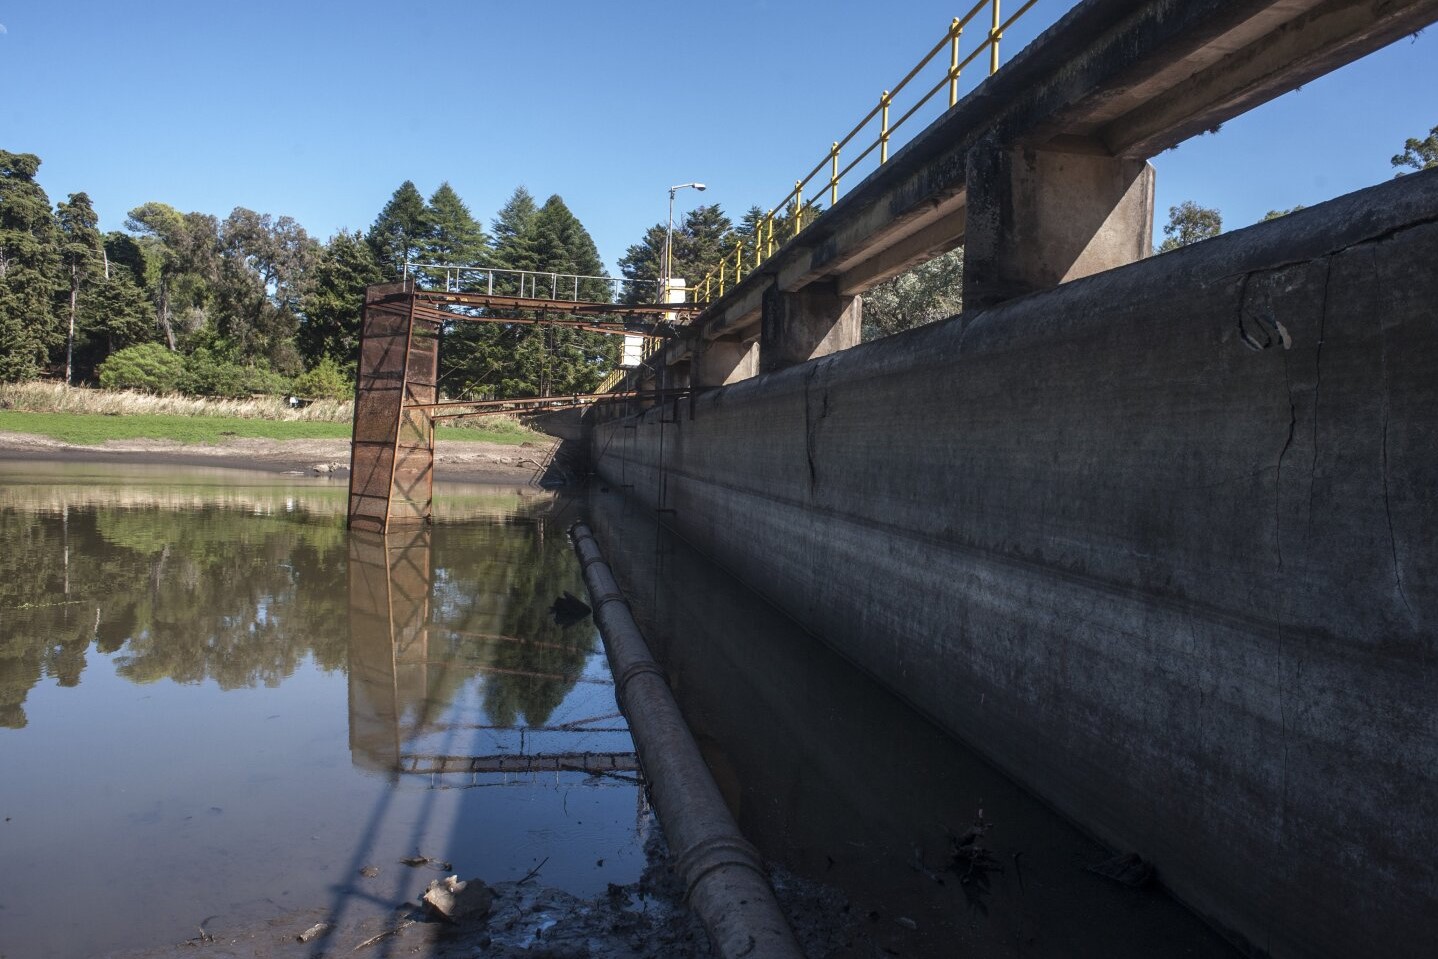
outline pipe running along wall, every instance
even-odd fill
[[[678,875],[685,883],[687,899],[704,924],[717,951],[727,959],[802,959],[803,954],[778,906],[759,854],[742,836],[679,711],[663,671],[653,659],[591,530],[578,522],[570,530],[615,680],[617,700],[627,719]]]

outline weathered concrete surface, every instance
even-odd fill
[[[1079,152],[995,147],[969,151],[968,206],[963,302],[970,309],[994,305],[1014,297],[1138,261],[1152,253],[1155,174],[1148,162]]]
[[[1143,854],[1180,898],[1259,949],[1278,956],[1423,955],[1438,933],[1438,567],[1438,275],[1438,172],[1416,174],[1215,240],[699,396],[687,414],[597,424],[593,445],[601,474],[666,512],[679,531],[797,619],[1114,847]]]
[[[797,293],[785,293],[776,284],[766,291],[762,311],[759,357],[759,369],[764,372],[775,371],[849,348],[861,342],[862,302],[861,297],[841,294],[834,283],[812,285]]]

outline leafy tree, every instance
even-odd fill
[[[158,326],[171,350],[178,349],[178,332],[198,329],[205,321],[218,273],[218,224],[213,216],[197,213],[182,213],[170,205],[151,201],[129,211],[125,227],[137,235],[137,242],[145,261],[144,280],[153,298]]]
[[[366,238],[386,279],[396,281],[402,277],[407,263],[418,259],[424,250],[424,245],[433,232],[429,210],[414,183],[406,179],[396,190],[371,227]]]
[[[384,276],[372,249],[361,234],[341,231],[320,251],[306,281],[299,305],[301,320],[297,336],[299,354],[312,366],[327,356],[341,364],[354,364],[357,358],[360,320],[365,286],[383,282]]]
[[[962,248],[941,255],[883,283],[863,295],[863,339],[869,340],[934,322],[957,314],[962,310],[963,252]]]
[[[489,257],[489,240],[481,226],[447,180],[435,192],[429,200],[429,218],[431,229],[423,244],[423,257],[431,262],[466,265],[485,265]]]
[[[1199,241],[1217,236],[1222,232],[1222,219],[1219,210],[1200,206],[1192,201],[1185,201],[1177,206],[1170,207],[1170,219],[1163,229],[1165,237],[1157,252],[1167,252]]]
[[[60,268],[55,221],[46,194],[35,180],[41,161],[36,155],[0,151],[0,381],[19,381],[35,377],[57,337],[52,304]]]
[[[237,207],[223,223],[220,233],[221,257],[218,290],[217,332],[227,340],[239,359],[250,362],[263,360],[271,367],[286,372],[297,372],[303,367],[295,345],[303,276],[316,257],[317,245],[291,217],[283,216],[278,218]]]
[[[1405,167],[1420,171],[1438,167],[1438,126],[1434,126],[1427,137],[1421,140],[1414,138],[1406,139],[1404,152],[1391,157],[1391,165],[1400,170],[1395,176],[1403,175]]]
[[[99,384],[105,389],[132,390],[157,394],[165,394],[177,391],[186,364],[181,357],[159,343],[145,343],[122,349],[112,354],[98,367]]]
[[[1300,204],[1292,208],[1281,210],[1269,210],[1264,216],[1260,222],[1267,222],[1290,214],[1305,209],[1304,205]]]
[[[64,382],[68,385],[73,383],[73,362],[77,312],[82,287],[103,263],[103,243],[98,227],[98,217],[87,194],[82,192],[69,195],[68,202],[59,204],[57,211],[57,219],[60,232],[62,262],[68,277],[68,300]]]

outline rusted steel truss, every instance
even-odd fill
[[[690,394],[689,389],[667,389],[669,390],[621,391],[602,393],[539,396],[470,401],[447,401],[407,406],[406,408],[428,410],[432,419],[438,419],[529,410],[547,412],[588,406],[595,403],[625,400],[650,400],[658,402]]]
[[[438,354],[443,331],[449,323],[470,322],[558,326],[598,333],[664,339],[674,335],[668,321],[689,317],[696,304],[619,304],[469,292],[421,290],[409,282],[371,286],[365,293],[353,424],[348,519],[350,527],[382,532],[397,526],[429,522],[432,506],[435,419],[523,410],[546,411],[576,408],[607,400],[662,399],[676,393],[613,393],[475,401],[438,402]]]

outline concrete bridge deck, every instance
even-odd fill
[[[846,348],[859,341],[859,294],[933,256],[964,244],[966,307],[981,307],[1141,259],[1152,252],[1153,174],[1145,159],[1438,20],[1438,0],[1084,0],[765,262],[705,309],[683,333],[632,376],[628,384],[716,386]]]

